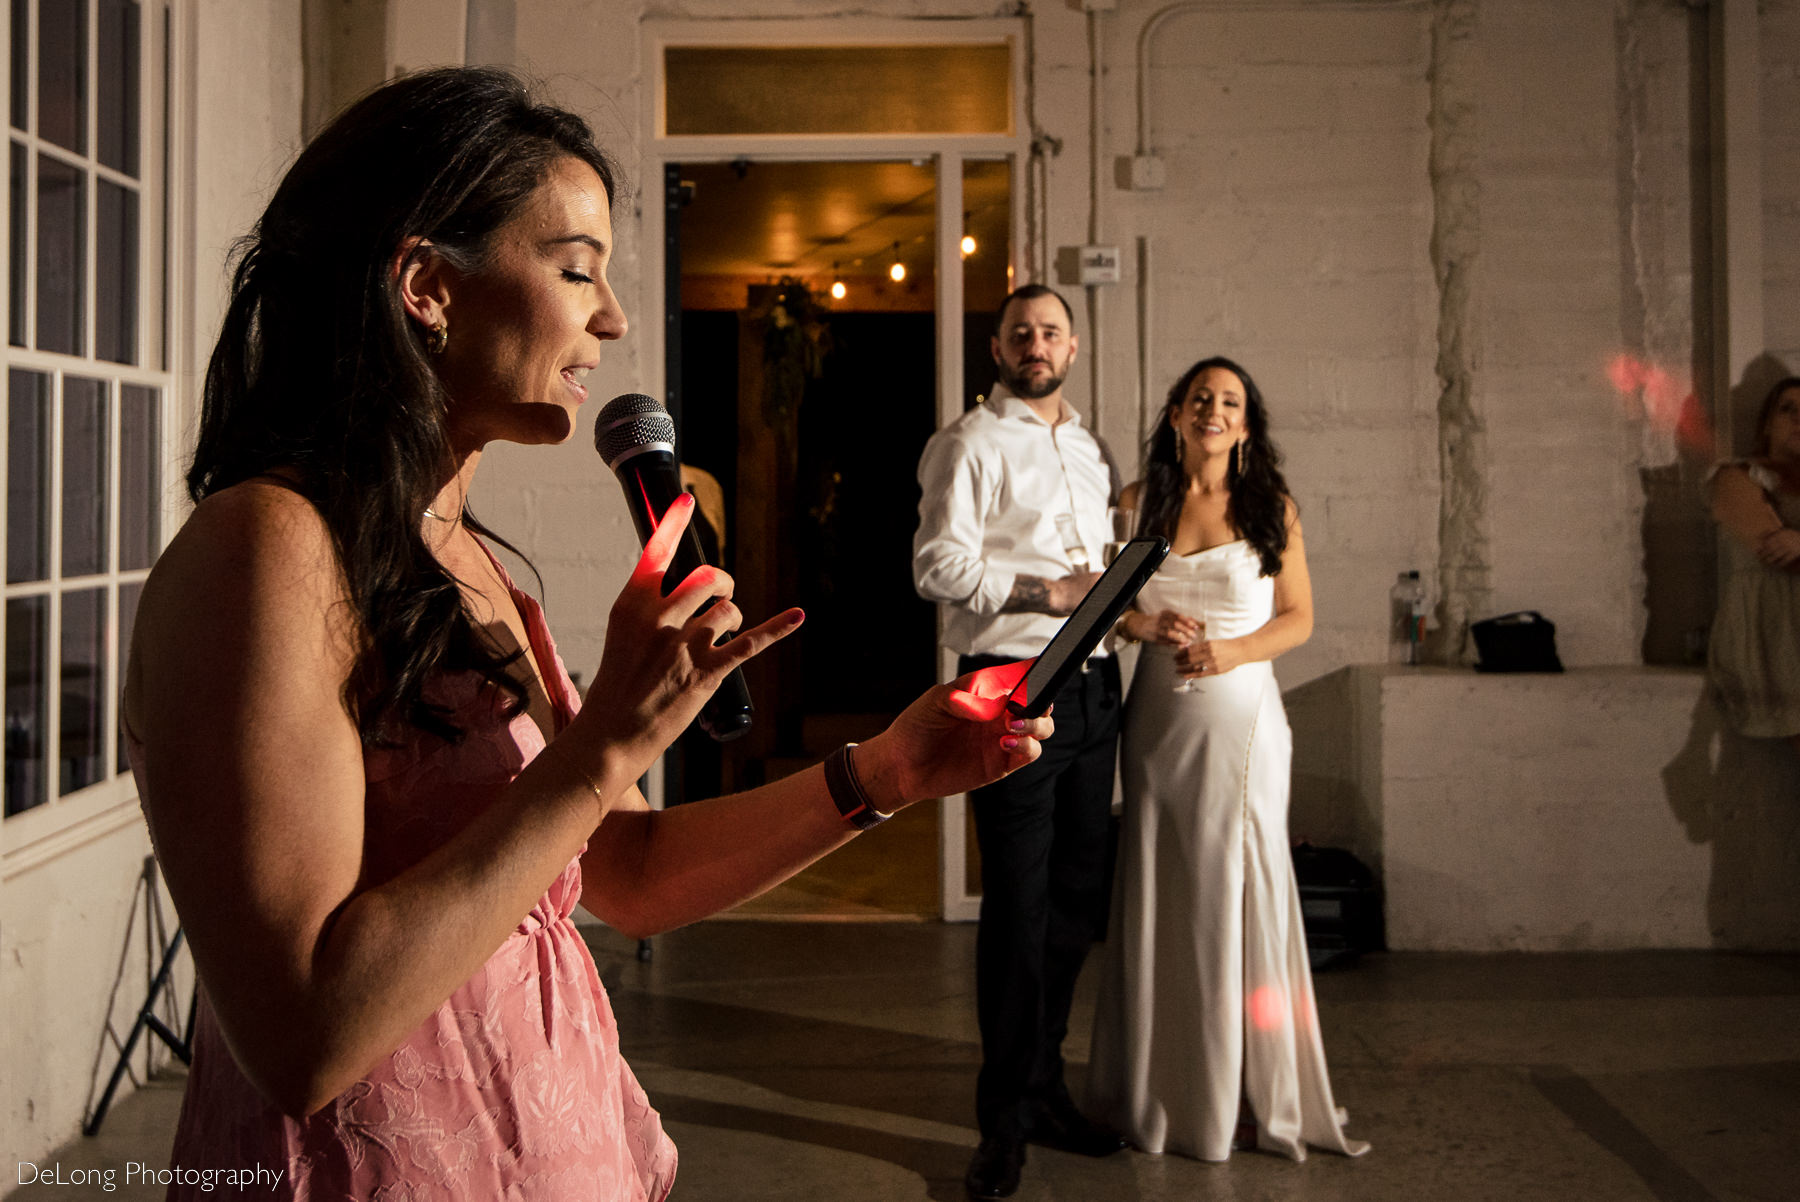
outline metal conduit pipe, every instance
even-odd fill
[[[1090,74],[1090,134],[1089,157],[1090,181],[1090,208],[1088,228],[1088,244],[1101,244],[1103,227],[1102,206],[1104,193],[1101,162],[1104,132],[1103,99],[1103,60],[1101,40],[1100,11],[1090,8],[1086,15]],[[1091,428],[1096,437],[1100,437],[1104,380],[1101,332],[1103,315],[1102,288],[1091,284],[1086,287],[1088,321],[1092,348],[1089,357]]]
[[[1137,435],[1133,462],[1139,463],[1139,472],[1144,465],[1134,456],[1141,456],[1148,441],[1150,416],[1155,404],[1150,379],[1152,352],[1149,303],[1151,292],[1151,263],[1150,240],[1147,235],[1138,235],[1137,240],[1137,280],[1138,368],[1139,386]]]
[[[1356,10],[1400,10],[1429,7],[1432,0],[1305,0],[1304,4],[1289,0],[1182,0],[1151,13],[1140,29],[1137,40],[1135,82],[1137,138],[1135,154],[1140,157],[1153,154],[1152,119],[1149,84],[1150,54],[1156,32],[1171,18],[1188,12],[1300,12]],[[1148,439],[1150,415],[1156,404],[1151,386],[1152,352],[1150,313],[1151,250],[1147,236],[1137,237],[1137,295],[1139,391],[1138,452]],[[1099,174],[1098,146],[1100,118],[1097,67],[1094,105],[1095,141],[1094,164],[1096,194],[1094,201],[1097,227]],[[1090,48],[1090,55],[1097,61],[1097,50]],[[1098,241],[1098,229],[1093,230],[1093,241]],[[1090,27],[1095,14],[1089,13]]]
[[[1432,0],[1305,0],[1304,4],[1290,0],[1182,0],[1157,11],[1147,18],[1139,33],[1136,59],[1137,155],[1151,154],[1151,121],[1148,80],[1150,48],[1156,31],[1171,17],[1188,12],[1301,12],[1359,10],[1397,10],[1428,7]]]

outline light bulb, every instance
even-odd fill
[[[960,245],[961,253],[964,258],[971,256],[977,251],[977,240],[971,235],[966,234],[962,237]]]
[[[890,266],[889,273],[890,279],[897,283],[904,281],[907,273],[904,264],[897,260]]]
[[[847,294],[847,289],[845,284],[841,280],[834,280],[830,288],[830,295],[835,300],[844,300]]]

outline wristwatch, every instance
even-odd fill
[[[859,831],[867,830],[889,820],[894,815],[876,810],[863,788],[855,770],[850,751],[859,745],[851,741],[839,747],[826,758],[823,766],[826,785],[831,798],[843,819]]]

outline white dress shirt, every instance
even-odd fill
[[[1099,570],[1109,531],[1110,470],[1100,447],[1073,409],[1065,405],[1066,419],[1052,427],[1025,402],[998,386],[994,395],[930,438],[919,463],[920,524],[914,540],[913,575],[918,594],[945,607],[942,639],[949,648],[963,654],[1025,658],[1039,654],[1064,621],[1043,613],[1000,612],[1020,574],[1057,580],[1080,570]],[[1088,562],[1079,569],[1065,546],[1057,518],[1071,516]]]

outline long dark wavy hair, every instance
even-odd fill
[[[1185,400],[1194,381],[1208,368],[1222,368],[1235,374],[1244,386],[1247,442],[1242,451],[1234,447],[1227,477],[1229,492],[1226,516],[1234,528],[1258,552],[1261,576],[1278,574],[1288,538],[1286,507],[1291,495],[1279,467],[1282,456],[1269,433],[1266,403],[1254,380],[1241,366],[1227,358],[1215,356],[1194,363],[1172,386],[1159,422],[1146,447],[1146,473],[1140,504],[1139,531],[1173,540],[1186,491],[1180,439],[1168,419]]]
[[[402,307],[394,264],[409,240],[419,237],[400,266],[433,252],[464,273],[480,273],[490,260],[496,232],[521,210],[554,163],[568,156],[592,166],[614,200],[615,171],[579,116],[537,102],[517,76],[490,68],[448,68],[415,73],[381,87],[347,109],[307,146],[286,175],[253,231],[236,245],[229,307],[206,374],[199,434],[187,484],[194,502],[250,478],[276,473],[312,503],[329,528],[360,629],[361,650],[343,695],[367,745],[392,741],[404,722],[453,741],[462,734],[445,712],[426,704],[421,691],[432,672],[475,670],[522,707],[525,691],[507,670],[512,661],[478,633],[463,607],[459,586],[422,541],[421,518],[454,465],[445,425],[447,398],[423,343],[424,332]],[[510,549],[465,510],[465,524]]]

